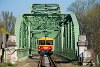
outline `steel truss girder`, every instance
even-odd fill
[[[63,46],[59,49],[62,49],[62,51],[68,49],[75,49],[73,50],[77,49],[77,46],[78,38],[77,38],[79,34],[79,28],[78,23],[76,19],[75,15],[72,15],[68,14],[66,18],[65,16],[64,22],[63,20],[60,24],[61,26],[61,30],[65,30],[63,31],[59,34],[61,38],[60,40],[61,42],[59,45],[61,44]],[[62,27],[63,27],[63,28],[62,29]],[[58,37],[59,37],[59,36],[58,35]],[[58,45],[57,44],[57,46],[58,46]]]
[[[24,20],[23,23],[28,24],[27,27],[30,23],[31,30],[49,30],[47,31],[52,30],[60,30],[60,25],[59,27],[60,22],[64,21],[64,18],[67,17],[67,14],[55,14],[57,15],[53,14],[55,15],[51,14],[24,14],[23,17]],[[56,34],[55,36],[52,37],[55,38]],[[42,35],[43,37],[43,34],[39,34]],[[56,31],[55,33],[57,33]],[[51,35],[50,34],[50,36],[51,36]]]
[[[61,12],[60,13],[60,8],[58,4],[34,4],[32,5],[32,9],[31,13],[34,14],[60,14]]]
[[[71,28],[71,30],[74,30],[71,32],[72,33],[72,36],[71,37],[68,37],[68,36],[71,36],[69,35],[65,37],[65,38],[67,37],[69,38],[74,37],[74,38],[71,38],[77,40],[77,39],[75,39],[75,31],[76,30],[75,27],[77,28],[79,26],[75,25],[76,24],[73,20],[75,20],[71,18],[72,16],[68,14],[56,14],[55,16],[54,14],[50,14],[49,16],[48,14],[25,14],[23,16],[24,21],[23,20],[21,24],[23,23],[23,24],[25,24],[26,26],[29,26],[29,23],[31,26],[30,26],[31,27],[31,32],[32,30],[60,30],[60,26],[63,23],[67,25],[70,24],[70,22],[73,22],[73,24],[71,25],[73,28]],[[41,26],[41,24],[38,23],[37,25],[35,24],[36,22],[35,18],[32,17],[39,17],[40,19],[39,21],[42,20],[42,21],[45,21],[45,22],[42,23],[46,23],[46,21],[48,22],[49,19],[49,23],[51,21],[53,22],[53,24],[56,24],[53,27],[51,26],[47,26],[46,28],[43,28],[43,29],[42,28],[40,29],[38,27]],[[69,48],[71,48],[71,46],[67,44],[67,46],[69,46]],[[42,18],[43,16],[46,17],[44,19]],[[20,25],[20,28],[24,26]],[[48,29],[47,27],[49,27]],[[70,28],[69,26],[68,28]],[[64,35],[66,35],[65,33]],[[72,40],[74,42],[74,40]],[[67,43],[70,42],[69,41]],[[47,20],[44,20],[47,19]],[[38,25],[38,24],[40,24]],[[54,28],[54,27],[56,27]],[[66,29],[68,31],[68,30]],[[77,31],[79,31],[77,30]],[[55,18],[55,19],[54,19]],[[33,19],[34,19],[34,20]],[[38,20],[38,19],[37,19]],[[33,22],[34,21],[34,22]],[[41,23],[41,22],[40,22]],[[32,26],[32,27],[31,27]],[[77,26],[77,27],[76,27]],[[51,28],[50,28],[51,27]],[[70,29],[69,29],[70,30]],[[68,32],[67,32],[68,33]],[[71,40],[70,40],[71,41]],[[75,41],[76,42],[76,41]],[[74,43],[73,43],[74,44]],[[75,47],[76,47],[76,46]]]
[[[59,22],[60,22],[64,19],[62,18],[67,16],[67,13],[66,15],[64,14],[52,15],[51,13],[50,15],[46,14],[24,14],[23,17],[25,19],[24,22],[26,24],[30,23],[31,25],[31,29],[37,30],[41,29],[39,30],[49,29],[47,30],[56,29],[59,27]]]
[[[17,40],[16,44],[18,49],[32,49],[33,47],[34,46],[35,46],[34,49],[37,48],[37,38],[42,37],[44,37],[45,34],[52,34],[54,35],[50,35],[48,36],[56,39],[55,42],[55,49],[57,49],[56,51],[64,52],[68,50],[66,49],[73,49],[75,51],[76,48],[77,50],[77,45],[79,32],[79,28],[77,20],[75,16],[76,15],[68,14],[59,14],[59,7],[57,7],[58,11],[57,9],[58,13],[56,11],[49,13],[48,11],[48,14],[44,13],[38,13],[24,14],[20,17],[17,20],[15,28],[16,37],[17,39],[15,40]],[[50,7],[51,9],[51,5],[49,5]],[[47,32],[44,32],[42,31],[46,31]],[[53,31],[53,32],[51,31],[52,29]],[[46,12],[46,7],[45,10]],[[42,34],[40,33],[42,32]],[[34,43],[33,41],[34,39]],[[57,31],[54,31],[55,30]],[[42,36],[39,36],[40,35]]]

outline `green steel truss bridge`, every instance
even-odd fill
[[[17,50],[18,58],[23,58],[28,56],[34,53],[37,53],[37,49],[38,45],[37,43],[37,39],[41,37],[50,37],[55,39],[55,48],[54,53],[63,55],[64,56],[71,58],[76,58],[77,45],[79,32],[79,26],[75,15],[71,14],[62,14],[60,10],[60,6],[57,4],[33,4],[32,7],[31,13],[29,14],[24,14],[17,18],[16,26],[15,30],[16,38],[17,42],[16,43],[18,51]]]

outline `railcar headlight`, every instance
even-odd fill
[[[40,46],[37,48],[42,48]]]

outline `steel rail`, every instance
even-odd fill
[[[44,61],[43,56],[40,56],[40,60],[38,64],[38,67],[43,67],[43,63]]]
[[[56,63],[54,61],[51,57],[52,56],[48,56],[50,67],[57,67]]]
[[[48,67],[49,64],[49,67],[57,67],[56,62],[55,64],[54,60],[51,58],[52,57],[47,55],[49,62],[50,63],[46,66]],[[38,67],[46,67],[44,61],[44,56],[40,56],[40,61],[39,59]]]

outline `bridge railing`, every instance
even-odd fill
[[[76,59],[77,57],[76,51],[73,49],[67,49],[63,51],[54,51],[54,54],[59,54],[67,58],[72,59]]]
[[[97,54],[96,61],[96,66],[99,67],[100,67],[100,60]]]

